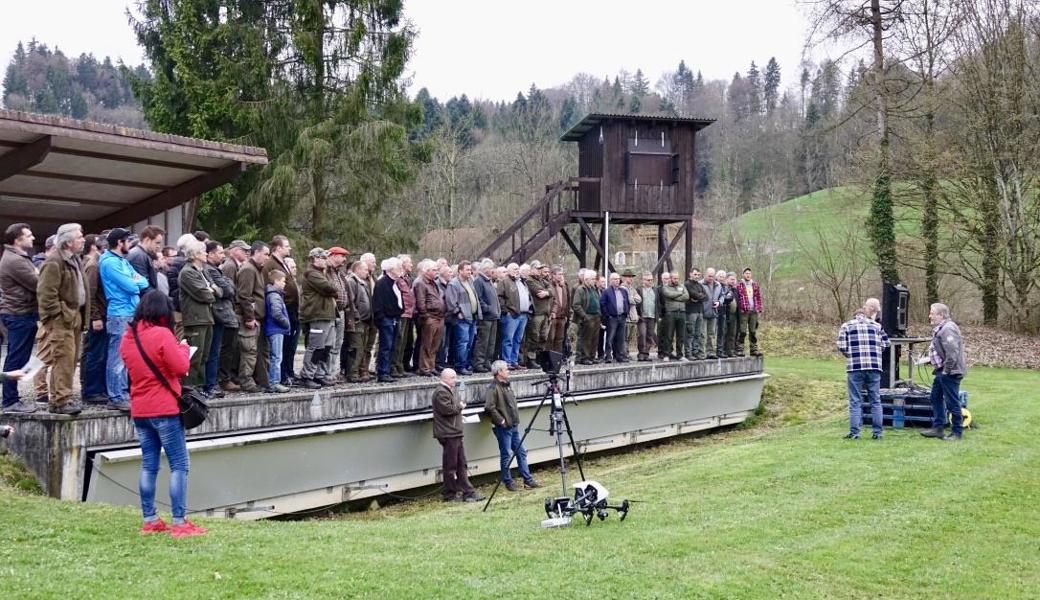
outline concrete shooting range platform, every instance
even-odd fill
[[[432,435],[431,395],[438,380],[434,378],[415,377],[388,384],[351,384],[283,394],[232,394],[212,402],[208,421],[187,436],[191,460],[188,508],[195,514],[245,519],[265,518],[440,483],[441,448]],[[687,362],[637,362],[574,367],[569,388],[576,402],[565,407],[581,453],[591,453],[743,422],[757,408],[766,378],[761,356]],[[10,451],[24,460],[49,495],[71,501],[92,501],[139,506],[137,492],[141,455],[130,418],[116,411],[89,408],[75,417],[45,413],[0,415],[0,423],[13,425],[18,432],[7,441]],[[498,446],[483,411],[483,394],[492,377],[485,374],[459,378],[468,407],[464,413],[481,415],[481,422],[465,425],[465,447],[472,477],[498,472]],[[545,374],[535,370],[513,372],[511,381],[520,403],[521,431],[527,425],[545,392]],[[553,438],[543,431],[532,431],[526,442],[531,465],[558,458]],[[164,459],[156,499],[163,510],[168,500],[168,469]],[[549,413],[546,406],[535,421],[535,429],[548,429]]]

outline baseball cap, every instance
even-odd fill
[[[329,255],[336,255],[349,256],[350,254],[349,250],[339,246],[334,246],[329,249],[328,252]]]
[[[238,248],[243,249],[249,249],[250,246],[244,241],[240,239],[236,239],[231,242],[226,249],[230,250]]]
[[[129,230],[122,228],[114,228],[108,233],[107,240],[109,247],[115,247],[121,240],[129,238],[131,234]]]
[[[328,254],[323,248],[317,247],[310,250],[309,255],[308,253],[309,258],[327,258]]]

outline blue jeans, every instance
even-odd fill
[[[390,376],[391,365],[394,354],[400,318],[383,317],[379,319],[378,327],[379,335],[378,343],[377,376],[380,378],[385,378]]]
[[[883,430],[883,416],[880,398],[880,386],[881,372],[876,370],[859,370],[847,372],[847,383],[849,402],[850,433],[859,435],[862,424],[862,391],[865,386],[871,408],[871,416],[873,433],[880,435]]]
[[[270,355],[268,379],[272,387],[281,382],[281,372],[284,343],[285,334],[274,334],[267,337],[270,348]]]
[[[946,416],[947,410],[952,416],[952,434],[961,435],[963,431],[962,414],[959,393],[959,388],[963,375],[948,375],[936,370],[934,377],[930,397],[933,414],[932,427],[937,428],[944,428],[946,423]]]
[[[220,361],[220,353],[225,327],[220,324],[215,322],[212,327],[212,338],[205,366],[205,379],[203,389],[207,391],[215,389],[218,383],[218,376]]]
[[[2,320],[8,332],[7,339],[8,353],[3,368],[4,372],[20,369],[25,366],[31,357],[37,331],[38,315],[34,313],[26,315],[2,315]],[[18,381],[4,381],[2,406],[6,407],[19,402]]]
[[[463,320],[459,319],[453,326],[454,330],[455,366],[456,370],[472,370],[472,365],[471,361],[473,344],[476,332],[476,323],[472,320]]]
[[[507,314],[503,314],[501,318],[503,327],[502,338],[502,349],[501,358],[510,365],[518,364],[519,352],[528,317],[527,313],[522,313],[515,316]]]
[[[179,416],[137,418],[133,419],[137,437],[141,445],[142,457],[142,465],[139,484],[142,511],[145,521],[153,520],[157,514],[155,504],[156,480],[160,465],[160,451],[165,450],[171,475],[169,487],[170,498],[174,523],[181,523],[186,517],[186,502],[188,482],[189,460],[184,430]]]
[[[106,382],[106,370],[108,347],[107,333],[103,329],[95,332],[88,323],[88,328],[86,346],[83,353],[83,360],[81,369],[82,389],[82,397],[103,396],[107,395]]]
[[[129,402],[127,370],[120,354],[120,344],[132,317],[109,316],[106,321],[106,328],[108,339],[106,374],[106,384],[109,400],[113,402]]]
[[[520,474],[525,482],[534,481],[527,462],[527,451],[521,443],[521,435],[517,425],[506,428],[493,426],[493,432],[498,442],[500,453],[500,465],[502,482],[509,485],[512,481],[510,469],[511,459],[514,452],[518,462]]]

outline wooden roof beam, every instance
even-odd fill
[[[51,135],[45,135],[30,143],[10,151],[0,156],[0,181],[22,173],[31,167],[40,164],[50,152],[52,147],[52,139]]]
[[[206,192],[232,181],[246,169],[246,164],[237,162],[223,168],[192,179],[178,186],[159,193],[125,208],[100,218],[92,224],[91,230],[98,231],[108,228],[120,226],[127,226],[175,207]]]

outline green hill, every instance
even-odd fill
[[[859,236],[859,246],[868,261],[874,261],[865,235],[870,199],[870,189],[853,186],[829,188],[791,199],[775,205],[754,210],[739,216],[724,227],[725,235],[723,239],[730,241],[730,232],[735,232],[737,238],[752,248],[760,248],[760,253],[775,250],[777,267],[773,277],[780,279],[804,279],[808,277],[808,265],[803,256],[805,251],[819,246],[816,239],[820,235],[834,248],[844,248],[845,239],[851,235]],[[896,209],[897,229],[899,237],[916,235],[919,211],[902,205]],[[896,185],[897,202],[909,200],[911,191],[906,185]]]

